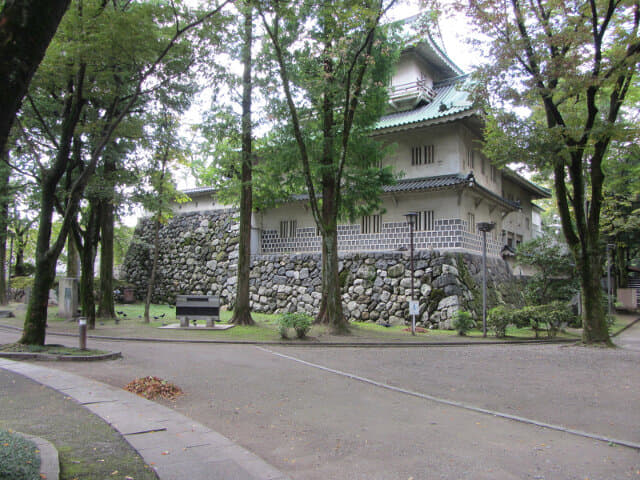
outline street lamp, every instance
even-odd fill
[[[477,225],[477,229],[482,232],[483,238],[483,261],[482,266],[483,272],[482,276],[483,290],[483,310],[482,314],[483,326],[483,337],[487,337],[486,310],[486,306],[487,302],[486,297],[487,284],[486,275],[486,261],[487,251],[486,242],[487,244],[486,237],[487,233],[492,231],[495,227],[495,222],[479,222]]]
[[[413,243],[414,228],[417,220],[418,214],[417,212],[409,212],[405,214],[405,216],[410,228],[410,263],[411,277],[410,281],[411,291],[411,299],[409,303],[409,311],[412,317],[412,323],[411,332],[415,337],[415,319],[417,312],[419,309],[417,303],[414,299],[414,241]]]

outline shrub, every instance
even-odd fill
[[[34,280],[34,277],[23,276],[25,277],[12,277],[10,281],[10,285],[12,289],[23,290],[27,288],[32,288]]]
[[[297,337],[301,339],[305,337],[311,327],[313,320],[310,316],[302,313],[288,313],[280,316],[278,323],[278,327],[280,335],[284,339],[288,339],[288,332],[289,328],[293,328],[295,330]]]
[[[575,322],[575,316],[572,311],[570,306],[562,302],[553,302],[549,304],[525,307],[517,310],[510,310],[503,306],[496,307],[489,312],[488,319],[488,323],[495,333],[497,337],[504,337],[506,332],[507,325],[513,324],[520,328],[530,326],[535,333],[537,339],[541,331],[546,331],[549,338],[553,338],[562,326]]]
[[[468,331],[472,329],[476,325],[470,313],[469,312],[460,310],[461,311],[457,311],[455,317],[453,321],[453,328],[457,331],[460,336],[465,336]]]
[[[508,324],[513,323],[513,310],[509,310],[506,306],[502,305],[494,308],[489,311],[487,317],[487,324],[492,331],[494,332],[496,337],[501,338],[506,337],[506,328]]]

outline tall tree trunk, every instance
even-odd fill
[[[49,291],[54,281],[57,255],[52,255],[49,250],[50,245],[54,204],[55,186],[57,182],[53,183],[45,177],[41,189],[41,195],[39,225],[36,246],[36,271],[30,299],[27,309],[22,337],[18,342],[25,344],[44,345],[46,332]]]
[[[255,324],[251,316],[250,303],[250,288],[251,240],[252,194],[252,131],[251,108],[252,80],[251,75],[253,14],[249,2],[244,2],[244,28],[242,52],[242,60],[244,68],[243,77],[242,122],[242,155],[240,209],[239,250],[237,276],[236,299],[233,316],[231,322],[236,324],[249,325]]]
[[[144,320],[145,324],[150,322],[150,306],[156,279],[158,259],[159,257],[159,241],[160,221],[156,220],[154,224],[153,257],[152,262],[152,266],[148,283],[147,292],[145,300]]]
[[[0,262],[0,305],[7,305],[8,301],[6,275],[7,277],[7,249],[8,227],[8,217],[10,196],[9,185],[9,167],[2,157],[0,157]]]
[[[324,316],[318,320],[329,325],[334,333],[345,333],[349,331],[348,325],[343,313],[341,288],[339,280],[339,266],[337,236],[337,229],[333,228],[329,228],[323,239],[324,248],[327,256],[323,257],[323,276],[322,280],[323,292],[325,299],[325,307]]]
[[[601,282],[603,269],[602,268],[602,259],[597,245],[586,249],[588,253],[582,254],[579,267],[583,306],[583,343],[588,344],[597,343],[611,345],[607,323],[602,319],[606,317],[603,302],[603,292]]]
[[[2,158],[13,122],[33,76],[44,56],[46,50],[60,22],[70,3],[70,0],[31,0],[27,1],[3,1],[0,10],[0,83],[1,87],[0,92],[0,158]]]
[[[83,244],[80,249],[81,266],[80,289],[80,300],[82,315],[87,318],[87,323],[88,329],[95,329],[96,314],[95,307],[94,282],[95,272],[95,262],[99,232],[99,215],[95,200],[90,200],[87,222],[82,240]]]
[[[21,234],[16,234],[15,249],[15,258],[14,275],[18,277],[22,277],[26,275],[24,260],[25,249],[25,245],[26,241],[24,232]]]
[[[72,236],[69,236],[67,243],[67,258],[66,273],[67,277],[74,278],[78,278],[80,269],[80,261],[78,252],[75,241]]]
[[[101,233],[100,268],[100,295],[98,311],[98,317],[103,318],[116,318],[115,308],[113,294],[113,275],[114,253],[114,207],[111,198],[102,202],[100,210],[100,229]]]
[[[322,293],[321,310],[322,316],[318,315],[316,322],[328,324],[334,333],[348,333],[348,324],[343,314],[342,301],[342,295],[339,277],[338,241],[337,228],[337,219],[336,184],[333,175],[326,175],[323,179],[323,191],[322,220],[324,227],[324,234],[322,240],[323,247],[322,266]]]
[[[628,284],[627,263],[626,253],[628,253],[628,248],[621,247],[618,243],[616,248],[615,259],[616,284],[618,288],[628,288]]]

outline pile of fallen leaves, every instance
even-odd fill
[[[146,377],[138,378],[129,383],[125,387],[126,390],[144,397],[151,400],[158,398],[173,400],[178,396],[183,394],[183,391],[177,386],[163,379],[153,376],[148,376]]]

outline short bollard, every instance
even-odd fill
[[[79,346],[80,350],[86,350],[87,330],[87,319],[84,317],[79,317],[78,321],[79,329]]]

